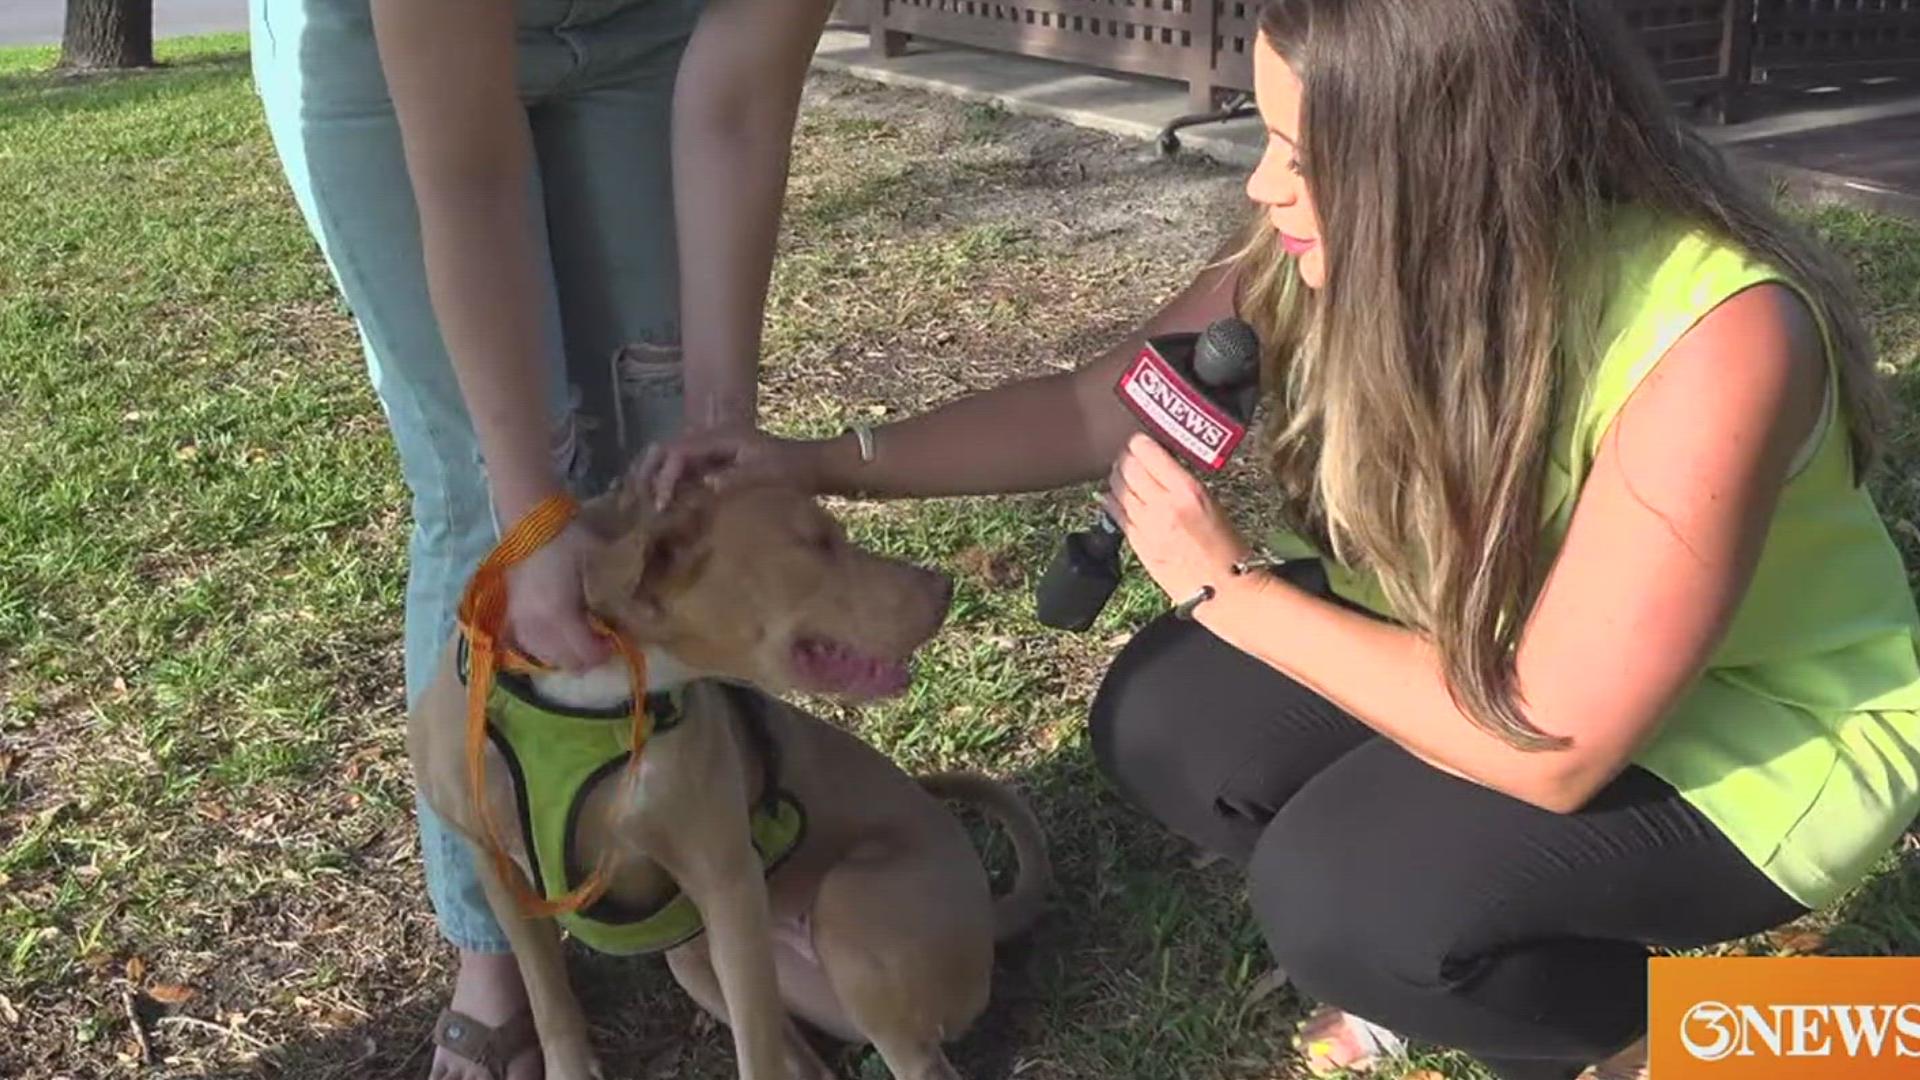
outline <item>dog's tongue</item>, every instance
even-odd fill
[[[911,681],[906,663],[864,655],[833,642],[810,639],[801,641],[794,646],[795,661],[805,683],[822,691],[861,697],[889,696],[903,692]]]

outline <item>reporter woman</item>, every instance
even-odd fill
[[[1106,500],[1143,567],[1175,602],[1206,594],[1189,621],[1167,616],[1144,628],[1114,662],[1091,709],[1094,753],[1118,789],[1167,827],[1239,862],[1276,960],[1323,1007],[1301,1032],[1312,1069],[1367,1068],[1411,1037],[1467,1051],[1510,1080],[1635,1075],[1644,1067],[1647,950],[1717,943],[1767,929],[1840,899],[1920,814],[1920,623],[1897,552],[1865,486],[1881,412],[1868,339],[1839,269],[1679,121],[1613,5],[1597,0],[1274,0],[1260,11],[1255,90],[1269,145],[1246,185],[1254,217],[1243,252],[1203,273],[1130,339],[1077,372],[1018,382],[870,432],[817,443],[734,436],[683,440],[653,462],[661,491],[690,469],[718,485],[780,480],[840,494],[919,496],[1029,491],[1106,477]],[[1244,534],[1175,460],[1134,428],[1110,388],[1145,334],[1200,327],[1229,312],[1253,322],[1265,343],[1266,456],[1290,517]],[[1232,567],[1261,549],[1311,557],[1279,574],[1235,574]]]

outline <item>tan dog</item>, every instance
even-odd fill
[[[859,550],[816,502],[791,491],[762,487],[717,496],[696,490],[656,515],[631,481],[582,509],[583,520],[609,541],[605,560],[589,571],[588,598],[594,612],[647,651],[652,691],[685,686],[681,722],[647,742],[633,787],[615,771],[587,787],[569,836],[577,869],[607,860],[609,904],[650,911],[680,888],[702,915],[706,932],[666,954],[680,986],[732,1031],[741,1075],[749,1080],[823,1080],[831,1076],[791,1019],[795,1016],[840,1039],[873,1045],[900,1080],[958,1078],[941,1046],[973,1024],[987,1003],[995,943],[1028,927],[1041,911],[1052,875],[1040,827],[1027,805],[999,784],[968,773],[913,779],[862,741],[774,698],[730,689],[706,676],[776,694],[799,691],[859,700],[897,693],[907,686],[906,659],[943,624],[952,593],[948,577]],[[481,877],[525,979],[549,1080],[599,1075],[584,1020],[565,974],[558,926],[549,918],[523,918],[509,888],[481,853]],[[476,843],[482,835],[464,763],[465,695],[455,640],[438,677],[409,719],[409,749],[418,782],[431,805]],[[769,876],[749,836],[749,809],[761,797],[769,750],[777,764],[777,783],[805,810],[805,837]],[[978,804],[1008,829],[1021,866],[1016,886],[997,903],[967,834],[936,796]],[[629,700],[628,671],[619,661],[586,676],[531,676],[542,702],[575,708],[619,709]],[[484,800],[518,869],[533,882],[510,774],[497,750],[489,749]]]

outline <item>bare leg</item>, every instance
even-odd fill
[[[546,1080],[587,1080],[603,1075],[592,1051],[584,1016],[568,980],[558,927],[551,919],[528,919],[521,916],[512,898],[490,870],[481,874],[488,902],[513,948],[543,1051]]]
[[[462,950],[459,955],[459,966],[449,1007],[488,1026],[499,1028],[528,1009],[527,995],[515,957],[510,953],[470,952]],[[490,1080],[480,1065],[444,1048],[438,1048],[429,1072],[429,1080]],[[543,1069],[537,1044],[531,1044],[508,1065],[507,1080],[541,1080]]]

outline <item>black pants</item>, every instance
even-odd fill
[[[1093,706],[1092,738],[1099,763],[1124,794],[1174,832],[1238,862],[1248,873],[1253,909],[1276,960],[1304,993],[1418,1040],[1470,1053],[1507,1080],[1561,1080],[1629,1045],[1645,1032],[1647,946],[1697,947],[1760,932],[1805,913],[1671,788],[1643,769],[1630,768],[1577,814],[1554,814],[1431,768],[1320,697],[1192,623],[1164,618],[1141,631],[1116,660]]]

